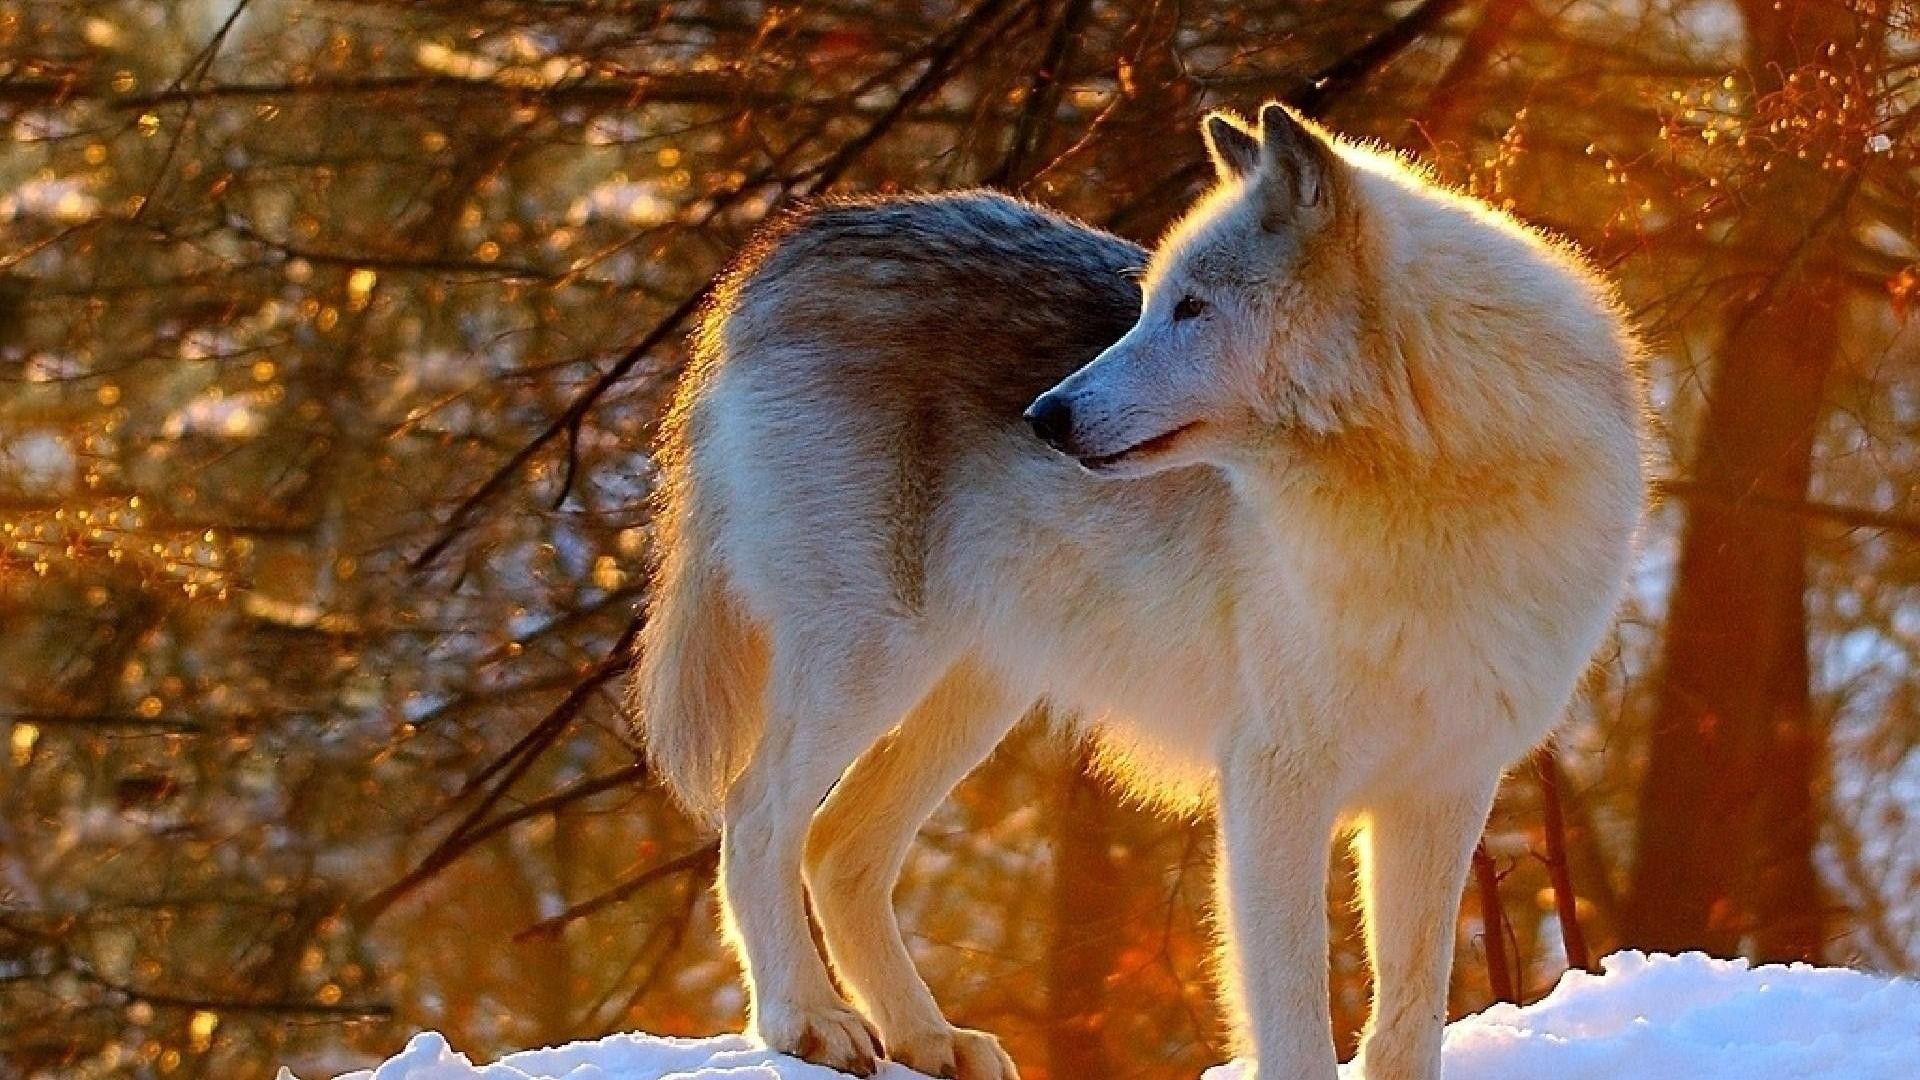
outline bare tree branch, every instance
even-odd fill
[[[515,941],[556,937],[568,924],[625,901],[656,882],[680,873],[707,873],[718,863],[719,845],[716,841],[635,874],[609,889],[558,914],[524,929],[515,935]]]
[[[1788,498],[1755,491],[1737,493],[1718,490],[1695,480],[1675,478],[1657,481],[1653,487],[1656,495],[1785,513],[1825,520],[1852,527],[1876,529],[1911,538],[1920,538],[1920,518],[1884,511],[1808,499]]]
[[[1499,873],[1483,842],[1474,849],[1472,865],[1477,886],[1482,925],[1482,946],[1490,989],[1496,1000],[1517,1004],[1519,999],[1507,946],[1507,921],[1499,893]]]
[[[1555,750],[1549,746],[1536,751],[1533,762],[1542,800],[1543,825],[1547,850],[1544,860],[1552,883],[1556,911],[1569,967],[1593,971],[1592,961],[1578,913],[1578,901],[1567,858],[1566,828],[1561,803],[1561,776]]]

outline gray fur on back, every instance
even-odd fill
[[[1011,197],[987,191],[951,194],[829,201],[798,210],[765,228],[730,275],[729,286],[705,318],[722,330],[731,362],[749,365],[768,345],[820,347],[845,366],[833,383],[882,393],[929,386],[924,367],[913,380],[899,378],[899,365],[930,366],[943,372],[944,402],[894,402],[894,409],[973,407],[1013,423],[1032,399],[1093,358],[1128,329],[1138,317],[1141,293],[1130,274],[1146,263],[1146,253],[1134,244]]]

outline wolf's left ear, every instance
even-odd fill
[[[1327,136],[1293,110],[1279,103],[1269,103],[1260,110],[1259,122],[1261,180],[1267,203],[1263,224],[1276,231],[1308,211],[1325,209],[1333,194],[1335,175],[1341,164]]]
[[[1219,179],[1224,182],[1244,178],[1256,170],[1260,164],[1261,144],[1257,135],[1248,129],[1238,117],[1228,112],[1213,112],[1206,116],[1202,125],[1203,139]]]

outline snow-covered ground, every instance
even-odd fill
[[[1691,954],[1675,957],[1626,952],[1605,959],[1603,975],[1569,972],[1549,996],[1524,1008],[1500,1005],[1450,1025],[1445,1046],[1447,1080],[1788,1080],[1920,1080],[1920,982],[1803,965],[1758,967]],[[373,1070],[348,1074],[337,1080],[665,1080],[839,1080],[841,1074],[762,1050],[738,1035],[696,1040],[630,1034],[511,1055],[494,1064],[475,1066],[433,1032],[415,1036],[404,1051]],[[1207,1080],[1242,1080],[1243,1066],[1231,1063],[1208,1071]],[[878,1080],[913,1080],[918,1075],[888,1064]],[[1342,1080],[1359,1080],[1350,1068]]]

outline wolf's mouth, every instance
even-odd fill
[[[1186,433],[1198,425],[1199,421],[1189,421],[1164,433],[1110,454],[1076,458],[1082,466],[1092,471],[1099,471],[1131,457],[1156,453],[1170,448]]]

